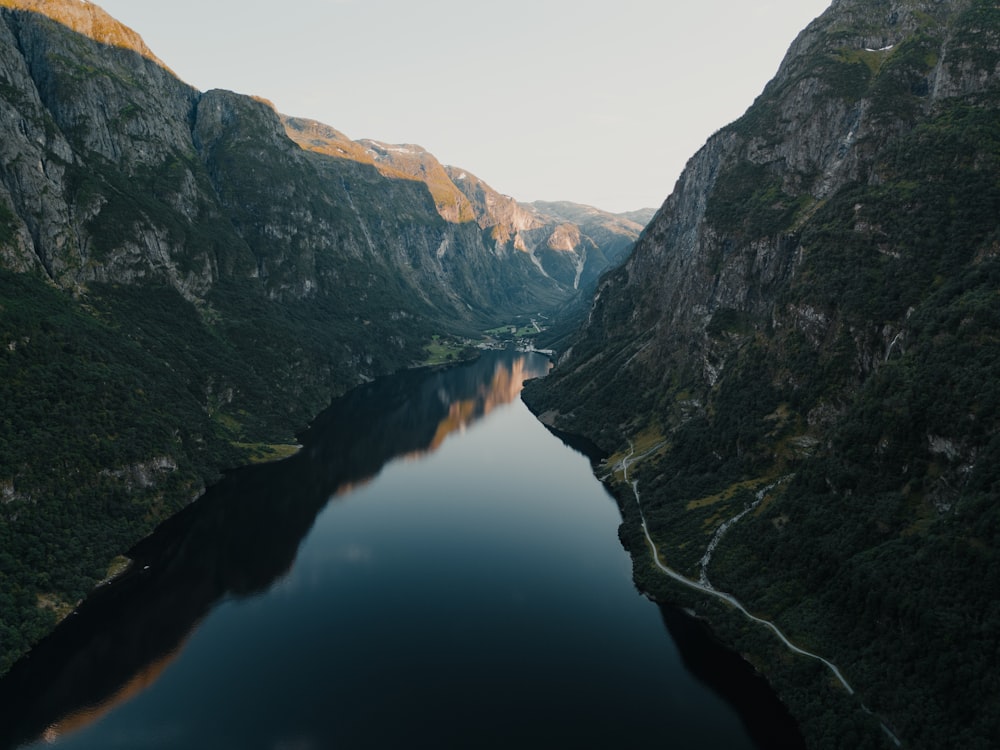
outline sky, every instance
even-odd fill
[[[471,171],[499,191],[522,201],[567,200],[617,212],[662,205],[687,161],[713,132],[742,115],[774,74],[796,34],[828,7],[830,0],[694,0],[507,0],[503,2],[460,0],[97,0],[97,4],[142,35],[150,49],[182,79],[202,91],[218,87],[269,99],[285,114],[319,120],[354,138],[421,145],[445,163]]]

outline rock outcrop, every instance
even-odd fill
[[[371,165],[388,178],[410,180],[425,184],[433,197],[436,210],[443,219],[452,224],[475,223],[481,229],[483,242],[499,258],[506,260],[526,256],[541,275],[554,281],[559,287],[580,290],[593,284],[602,273],[623,260],[653,213],[640,211],[632,215],[615,215],[592,207],[569,203],[545,203],[523,204],[511,197],[498,192],[468,170],[444,165],[422,147],[411,144],[387,144],[371,140],[353,141],[340,132],[314,121],[283,117],[288,135],[305,149],[336,158]]]

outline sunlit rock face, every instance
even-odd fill
[[[511,259],[519,255],[529,258],[536,272],[564,288],[576,290],[594,283],[600,274],[623,259],[643,229],[644,221],[652,213],[638,212],[633,215],[616,215],[592,207],[569,203],[545,203],[523,204],[511,197],[498,192],[477,176],[462,168],[442,165],[434,156],[421,147],[413,144],[388,144],[370,140],[353,141],[339,131],[314,121],[282,116],[289,137],[305,149],[340,159],[374,166],[384,177],[423,183],[431,193],[437,213],[450,224],[474,223],[480,228],[485,245],[500,259]]]
[[[580,287],[576,265],[585,264],[589,281],[626,253],[642,226],[617,218],[615,237],[578,239],[565,262],[548,253],[547,240],[560,222],[497,193],[473,176],[463,180],[420,147],[351,141],[327,125],[277,115],[268,102],[221,91],[198,92],[177,79],[134,33],[91,4],[67,0],[32,2],[7,0],[2,5],[0,67],[10,88],[0,102],[0,120],[6,123],[0,193],[6,230],[0,234],[0,255],[9,269],[42,271],[61,287],[74,288],[91,283],[167,283],[190,301],[200,303],[220,282],[253,280],[270,299],[298,299],[344,292],[342,263],[361,269],[384,267],[404,284],[402,294],[458,317],[534,311],[566,302]]]
[[[102,44],[134,52],[165,67],[147,46],[139,34],[114,19],[96,4],[83,0],[0,0],[0,7],[29,11],[42,15],[79,34]]]

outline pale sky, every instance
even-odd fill
[[[269,98],[283,113],[319,120],[355,138],[422,145],[446,163],[467,169],[500,191],[521,200],[567,200],[616,211],[659,206],[671,191],[685,163],[713,132],[741,115],[771,78],[796,34],[828,7],[830,0],[692,0],[508,0],[502,3],[465,0],[97,0],[97,4],[142,35],[152,50],[183,79],[200,90],[222,88]]]

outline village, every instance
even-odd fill
[[[523,352],[535,352],[551,357],[555,357],[555,351],[551,349],[541,349],[536,346],[536,338],[547,330],[545,323],[546,316],[540,314],[529,319],[527,324],[515,322],[483,331],[481,337],[477,339],[434,336],[432,342],[426,346],[427,357],[420,365],[431,366],[453,363],[473,359],[482,351],[499,351],[511,349]]]

